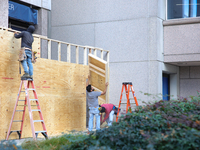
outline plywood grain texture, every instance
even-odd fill
[[[84,65],[75,64],[46,59],[38,58],[36,63],[33,65],[34,69],[34,82],[39,101],[43,115],[48,134],[50,136],[60,135],[62,132],[66,132],[72,130],[86,130],[86,93],[85,89],[86,79],[89,73],[89,67]],[[16,101],[20,83],[21,82],[20,77],[19,71],[18,52],[20,48],[21,39],[15,39],[12,32],[9,32],[4,30],[0,30],[0,51],[1,55],[0,64],[0,132],[0,139],[4,140],[6,136],[8,130],[14,107]],[[22,138],[32,137],[30,122],[28,112],[28,108],[26,108],[26,112],[24,126],[22,134]],[[40,39],[35,37],[33,45],[33,50],[37,52],[37,57],[39,57],[40,51]],[[12,130],[20,130],[20,123],[13,123]],[[22,112],[16,112],[15,120],[21,120],[22,116]],[[41,123],[35,123],[35,130],[38,131],[42,130]],[[9,139],[17,139],[18,137],[17,133],[12,133]],[[33,112],[34,120],[40,119],[39,118],[38,112]],[[24,99],[25,95],[22,93],[19,99]],[[33,98],[33,94],[30,92],[30,98]],[[18,103],[23,106],[23,101]],[[22,106],[19,106],[18,109],[22,109]],[[31,102],[32,106],[36,102]],[[38,137],[43,137],[40,133]],[[32,107],[34,110],[34,106]]]
[[[108,73],[107,69],[108,65],[106,61],[102,60],[97,57],[93,55],[89,54],[88,57],[88,63],[92,65],[89,67],[89,69],[91,78],[90,83],[94,88],[96,88],[97,91],[101,91],[103,92],[105,88],[105,83],[108,82]],[[109,101],[107,97],[108,92],[107,90],[106,95],[104,95],[100,96],[99,100],[99,104],[108,103],[109,103]],[[96,67],[93,67],[91,66],[95,66]],[[101,71],[102,69],[103,71],[103,72]]]

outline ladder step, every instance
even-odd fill
[[[39,109],[33,109],[35,110],[31,110],[34,111],[42,111]]]
[[[38,101],[38,99],[30,99],[30,101]]]
[[[13,122],[22,122],[22,120],[13,120]]]
[[[122,94],[127,94],[128,92],[125,93],[124,91]],[[133,91],[128,91],[131,92]]]
[[[48,131],[35,131],[35,133],[39,133],[46,132]]]
[[[20,132],[22,130],[12,130],[14,131],[9,131],[12,132]]]
[[[19,91],[22,92],[26,92],[24,91]]]
[[[20,101],[26,101],[24,100],[17,100]]]
[[[23,112],[25,110],[16,110],[16,112]]]
[[[30,88],[27,89],[30,90],[34,90],[36,89]]]
[[[44,122],[44,120],[33,120],[33,122]]]
[[[27,105],[16,105],[19,106],[29,106]],[[33,106],[40,106],[38,105],[30,105]]]

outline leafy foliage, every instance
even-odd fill
[[[92,146],[100,147],[105,146],[110,149],[122,150],[139,149],[172,149],[181,150],[200,149],[200,111],[200,101],[194,98],[190,101],[185,99],[177,101],[160,101],[153,104],[149,104],[145,107],[139,107],[134,113],[129,113],[122,117],[118,123],[114,123],[113,126],[90,134],[88,138],[82,142],[82,146],[77,146],[77,143],[69,146],[65,149],[88,149]],[[73,146],[76,145],[76,147]]]
[[[17,150],[15,149],[19,150],[22,150],[21,146],[17,146],[16,142],[12,140],[7,141],[3,140],[5,141],[0,141],[0,150]]]
[[[184,98],[180,100],[168,101],[160,101],[153,104],[146,104],[146,106],[141,106],[136,109],[135,112],[126,114],[120,118],[119,122],[115,123],[110,127],[94,132],[93,132],[88,135],[64,135],[60,138],[58,142],[47,140],[45,145],[45,141],[40,143],[36,149],[52,149],[52,147],[48,147],[50,142],[55,149],[70,150],[100,150],[112,150],[110,149],[119,150],[147,150],[159,149],[166,150],[172,149],[181,150],[196,150],[200,149],[200,97],[199,96],[195,97],[191,97],[192,100],[188,100]],[[23,148],[29,149],[26,144]],[[54,147],[59,144],[63,146]]]

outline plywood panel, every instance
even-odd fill
[[[46,126],[49,136],[59,135],[63,132],[66,132],[72,130],[86,130],[86,95],[85,86],[86,78],[89,73],[89,68],[88,66],[73,64],[65,62],[60,62],[53,60],[38,58],[36,63],[33,64],[34,70],[34,81],[41,108]],[[8,31],[0,30],[0,50],[1,54],[0,65],[0,132],[0,138],[1,140],[5,139],[12,115],[18,92],[19,86],[21,81],[19,72],[18,51],[20,47],[20,40],[13,38],[13,33]],[[28,137],[32,137],[31,129],[28,111],[28,108],[26,108],[26,113],[25,118],[24,129],[22,134],[22,138]],[[40,51],[40,38],[34,39],[33,50],[37,50],[39,55]],[[38,131],[42,129],[40,123],[35,123],[35,130]],[[15,139],[19,137],[16,133],[12,133],[9,139]],[[12,130],[16,130],[20,129],[19,123],[12,126]],[[34,112],[33,116],[34,120],[40,119],[39,118],[38,112]],[[16,112],[15,118],[20,120],[21,116],[20,112]],[[21,94],[21,99],[25,98],[25,94]],[[32,93],[30,93],[30,97],[34,97]],[[44,137],[39,134],[38,137]],[[23,105],[22,101],[19,105]],[[35,104],[35,101],[30,103]],[[17,109],[21,109],[21,106]]]
[[[93,87],[96,88],[97,91],[104,91],[105,87],[105,83],[107,82],[108,71],[107,73],[107,62],[93,55],[89,54],[88,59],[90,74],[91,78],[90,82]],[[106,95],[102,95],[104,96],[100,96],[99,100],[99,104],[108,103],[108,99],[106,99]],[[108,94],[108,93],[109,92],[105,93]]]

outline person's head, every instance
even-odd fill
[[[30,25],[27,30],[28,32],[33,33],[35,31],[35,27],[32,25]]]
[[[105,112],[105,107],[100,107],[98,108],[100,112],[101,113]]]
[[[118,111],[118,108],[115,106],[113,110],[115,115],[117,115]],[[121,110],[120,108],[119,111]]]
[[[89,84],[86,88],[87,91],[90,92],[94,91],[94,88]]]

